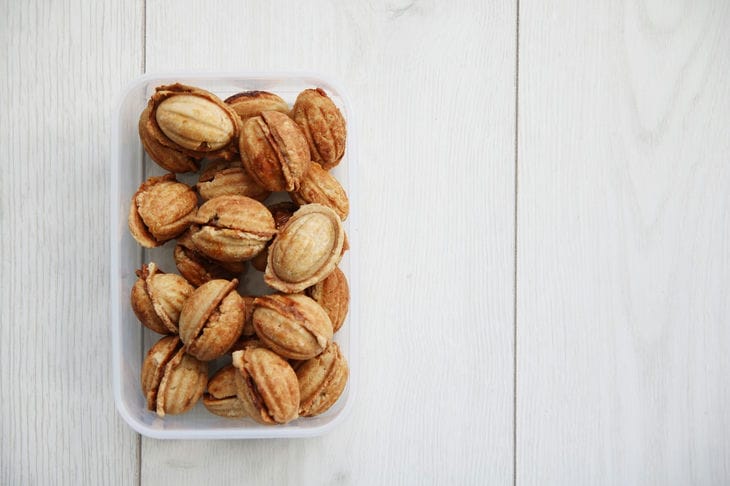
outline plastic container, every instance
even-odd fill
[[[307,73],[181,73],[146,74],[131,83],[121,96],[113,116],[110,212],[111,226],[111,286],[112,380],[117,411],[134,430],[147,437],[169,439],[231,439],[308,437],[322,435],[342,421],[352,406],[358,378],[358,283],[356,261],[358,250],[358,222],[356,188],[357,136],[351,105],[339,84],[320,75]],[[337,403],[323,415],[298,419],[286,425],[265,426],[248,419],[227,419],[209,413],[200,402],[189,413],[161,418],[147,410],[140,383],[141,364],[148,348],[161,337],[144,328],[137,320],[129,304],[130,290],[136,278],[135,271],[144,263],[155,261],[163,271],[176,271],[172,255],[174,241],[152,250],[141,249],[127,229],[127,215],[131,199],[143,179],[166,172],[147,157],[142,148],[137,129],[139,116],[156,86],[178,82],[207,89],[223,99],[238,92],[250,90],[262,90],[276,93],[292,105],[298,93],[307,88],[318,87],[324,88],[342,112],[347,122],[348,132],[347,148],[343,160],[332,172],[347,191],[352,204],[351,211],[345,223],[350,248],[339,266],[347,276],[351,292],[351,302],[347,320],[335,337],[349,363],[350,375],[348,385]],[[239,288],[244,292],[262,292],[266,289],[258,272],[249,268]],[[197,174],[178,175],[178,179],[191,184],[197,180]],[[211,373],[224,363],[226,357],[210,365]],[[266,204],[283,198],[280,193],[267,199]]]

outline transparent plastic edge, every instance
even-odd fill
[[[120,118],[123,105],[132,91],[145,81],[145,75],[131,81],[118,96],[114,104],[112,120],[111,145],[110,196],[109,217],[111,230],[109,235],[110,255],[110,314],[110,318],[112,345],[112,382],[115,405],[118,413],[131,428],[140,433],[145,434],[144,426],[136,421],[124,405],[121,390],[121,351],[122,343],[120,318],[121,314],[121,303],[119,299],[121,270],[119,262],[121,252],[119,235],[115,232],[120,223],[117,205],[120,197],[119,177],[120,165],[119,157],[120,151],[120,135],[121,125]]]
[[[124,405],[121,393],[121,303],[118,298],[120,289],[119,278],[110,279],[112,350],[112,380],[115,405],[118,413],[131,428],[145,437],[162,440],[185,439],[193,440],[216,439],[227,440],[248,439],[304,438],[321,436],[329,432],[350,416],[356,397],[359,375],[359,336],[360,328],[359,295],[359,206],[357,176],[359,163],[358,126],[348,120],[348,198],[357,204],[349,210],[351,226],[348,233],[351,295],[356,297],[350,301],[357,310],[350,315],[350,372],[346,402],[338,414],[327,424],[307,429],[277,428],[273,427],[269,430],[224,429],[218,430],[162,430],[149,427],[134,418]],[[120,240],[114,231],[120,223],[116,206],[120,192],[118,175],[120,168],[119,153],[120,123],[121,109],[130,93],[141,84],[158,79],[183,78],[194,79],[208,79],[213,78],[230,80],[249,79],[291,78],[295,77],[316,79],[335,90],[345,106],[350,119],[356,122],[349,96],[337,78],[312,71],[247,71],[229,72],[199,71],[168,71],[164,72],[148,72],[132,80],[118,96],[114,105],[112,124],[110,187],[110,260],[110,276],[119,277],[121,269],[119,264],[120,254]]]

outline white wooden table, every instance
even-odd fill
[[[5,168],[0,181],[0,259],[3,278],[0,315],[0,484],[273,484],[730,485],[730,3],[723,1],[477,1],[395,0],[354,2],[49,1],[23,2],[0,0],[0,157]],[[115,413],[110,383],[109,274],[108,242],[110,125],[113,101],[123,86],[143,72],[173,70],[313,70],[336,75],[350,91],[361,136],[361,243],[361,377],[358,403],[348,420],[325,437],[307,440],[165,442],[138,437]]]

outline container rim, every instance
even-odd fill
[[[172,70],[145,73],[130,81],[116,97],[112,115],[110,189],[109,217],[111,230],[109,238],[110,250],[110,319],[112,346],[112,385],[116,410],[125,422],[134,430],[144,436],[157,439],[233,439],[296,438],[314,437],[324,435],[349,417],[357,397],[359,373],[359,267],[358,263],[359,247],[359,197],[357,184],[358,154],[357,118],[353,113],[352,102],[337,78],[314,71],[196,71]],[[151,427],[140,421],[128,410],[122,397],[121,373],[122,365],[121,343],[122,339],[120,288],[121,268],[120,264],[121,242],[115,231],[121,223],[118,205],[120,190],[119,186],[121,121],[123,108],[129,97],[140,85],[158,80],[162,81],[176,78],[205,81],[216,80],[276,80],[299,79],[335,92],[342,102],[348,115],[347,128],[348,198],[356,203],[351,206],[348,218],[349,268],[348,282],[350,289],[349,338],[350,344],[347,357],[350,371],[346,401],[336,416],[323,425],[307,428],[295,428],[288,425],[272,426],[265,429],[244,427],[219,429],[172,429],[168,430]]]

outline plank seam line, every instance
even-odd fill
[[[520,59],[519,55],[520,39],[520,1],[516,0],[515,45],[515,102],[514,106],[515,112],[514,139],[514,236],[513,244],[514,248],[513,291],[513,432],[513,486],[517,486],[517,287],[518,222],[518,183],[519,165],[518,161],[519,157],[518,143],[519,125],[519,63]]]
[[[146,53],[147,23],[147,0],[142,0],[143,5],[142,12],[142,65],[142,74],[146,73]]]

